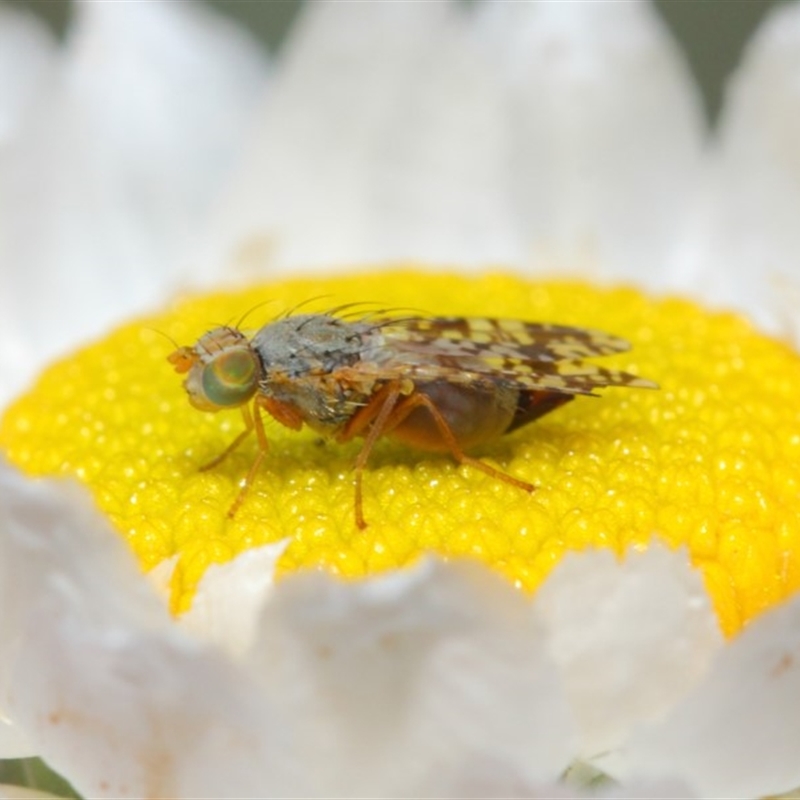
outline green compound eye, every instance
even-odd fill
[[[235,349],[220,354],[203,369],[202,385],[206,398],[214,405],[224,407],[241,405],[253,395],[258,381],[258,366],[256,356],[248,349]]]

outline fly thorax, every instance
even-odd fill
[[[366,351],[372,349],[372,340],[377,334],[371,326],[365,323],[350,322],[325,314],[303,314],[289,317],[262,327],[254,337],[251,344],[258,353],[267,373],[273,370],[294,378],[310,374],[325,374],[353,364],[360,360]]]
[[[254,337],[251,343],[263,363],[263,376],[258,388],[266,395],[295,408],[309,426],[323,433],[333,433],[356,412],[365,400],[359,388],[337,378],[334,373],[352,366],[374,350],[379,333],[366,323],[348,322],[326,314],[309,314],[292,316],[264,326]]]

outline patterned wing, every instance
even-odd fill
[[[380,364],[383,369],[419,380],[442,380],[462,384],[484,381],[503,382],[528,391],[544,391],[568,394],[592,394],[595,388],[614,385],[657,389],[656,383],[628,373],[583,362],[583,358],[626,351],[631,346],[625,340],[597,330],[550,324],[488,318],[422,317],[383,321],[380,325],[386,344],[382,351]]]

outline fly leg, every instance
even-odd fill
[[[453,457],[460,463],[470,466],[527,492],[535,491],[535,486],[512,476],[464,453],[455,435],[436,405],[427,395],[417,392],[403,396],[403,383],[396,381],[387,384],[353,417],[339,437],[339,441],[347,441],[367,430],[363,445],[356,459],[355,468],[355,514],[357,527],[363,530],[367,525],[363,515],[362,485],[364,468],[377,440],[401,424],[414,409],[425,407],[431,415],[442,438]]]
[[[426,408],[431,415],[441,435],[451,454],[459,463],[468,465],[504,482],[528,492],[534,491],[536,487],[528,482],[521,480],[493,467],[479,459],[468,455],[464,452],[446,420],[434,403],[427,395],[417,392],[402,399],[394,408],[394,412],[388,420],[382,432],[387,433],[400,424],[408,415],[413,410],[420,407]]]
[[[241,485],[238,493],[227,514],[228,518],[233,518],[245,500],[250,487],[269,449],[269,444],[264,428],[262,416],[262,408],[266,410],[272,417],[285,426],[298,430],[302,427],[302,419],[289,407],[268,398],[259,395],[254,399],[252,410],[247,404],[240,406],[245,428],[222,453],[207,463],[200,467],[200,471],[207,471],[218,465],[229,455],[254,431],[257,437],[258,453]]]
[[[223,454],[224,458],[250,431],[255,430],[258,443],[258,452],[241,485],[238,493],[227,513],[227,518],[232,519],[244,501],[251,485],[268,451],[268,441],[264,429],[259,400],[257,397],[253,404],[253,410],[252,414],[248,411],[246,415],[244,410],[248,407],[243,405],[243,415],[249,423],[249,428],[245,430]]]
[[[368,526],[363,515],[363,504],[362,485],[363,471],[369,456],[376,442],[385,431],[387,423],[401,396],[402,384],[396,381],[387,384],[351,419],[339,438],[340,441],[346,441],[361,433],[369,426],[364,443],[355,461],[355,517],[357,526],[361,531]]]
[[[245,425],[245,429],[226,447],[224,451],[210,461],[202,465],[198,470],[204,472],[213,468],[226,459],[250,434],[254,428],[254,423],[253,416],[247,404],[240,407],[242,415]]]

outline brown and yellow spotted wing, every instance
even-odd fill
[[[500,382],[524,391],[590,395],[596,387],[625,386],[640,388],[658,388],[654,382],[623,371],[602,367],[582,359],[627,351],[631,346],[623,339],[597,330],[545,323],[536,323],[510,319],[445,317],[421,317],[382,322],[381,327],[387,343],[379,361],[383,373],[401,373],[413,380],[440,380],[463,385],[473,382]]]

